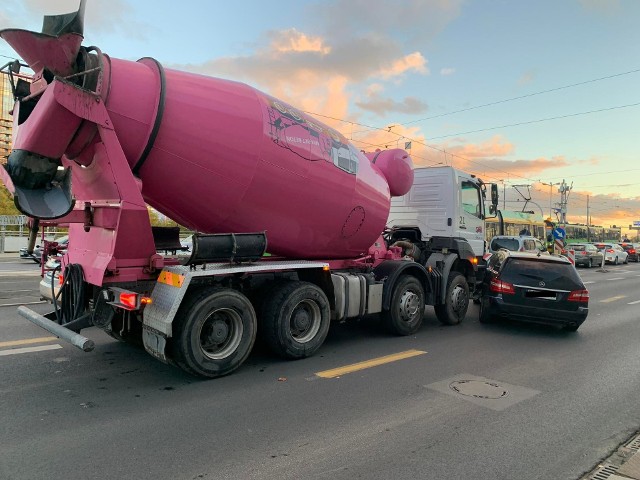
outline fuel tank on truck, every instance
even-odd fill
[[[132,172],[139,178],[144,200],[157,210],[190,229],[205,233],[266,232],[269,253],[299,258],[348,258],[365,254],[384,229],[389,212],[391,195],[405,195],[413,180],[411,159],[404,150],[389,150],[367,157],[337,131],[285,103],[242,83],[163,68],[155,59],[144,58],[136,62],[111,58],[92,47],[77,57],[75,65],[61,64],[56,75],[77,77],[85,69],[105,65],[97,85],[81,85],[102,92],[109,117]],[[85,167],[93,162],[91,137],[77,124],[65,120],[66,129],[79,128],[56,136],[53,131],[62,127],[51,123],[47,135],[57,139],[73,139],[66,150],[58,145],[50,151],[65,151],[65,165],[70,157]],[[34,48],[33,32],[5,31],[1,34],[30,64],[51,65],[54,60],[45,58],[51,46]],[[46,90],[33,111],[48,107]],[[72,163],[72,190],[80,191]],[[85,133],[87,142],[80,141]],[[56,42],[47,36],[46,42]]]

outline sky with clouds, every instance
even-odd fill
[[[215,0],[87,0],[84,45],[96,45],[111,56],[135,60],[146,55],[154,57],[166,66],[245,82],[301,108],[341,131],[362,150],[401,146],[410,141],[415,165],[447,164],[479,174],[484,180],[506,184],[506,209],[520,209],[524,202],[511,186],[529,184],[533,199],[548,215],[550,187],[540,184],[565,180],[574,186],[569,198],[569,219],[585,223],[588,194],[594,224],[627,226],[640,217],[640,155],[638,145],[640,118],[640,28],[640,0],[539,0],[532,2],[505,0],[341,0],[268,2],[253,0],[226,2]],[[15,27],[40,30],[43,15],[75,11],[79,0],[3,0],[0,10],[0,28]],[[9,45],[0,42],[0,58],[14,57]],[[556,186],[552,188],[552,204],[559,200]]]

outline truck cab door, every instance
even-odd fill
[[[470,178],[459,177],[459,199],[457,213],[457,224],[454,224],[456,236],[465,238],[471,246],[476,256],[482,256],[484,253],[484,217],[483,198],[481,194],[480,186]]]

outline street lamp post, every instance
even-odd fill
[[[557,183],[549,182],[551,183],[539,182],[543,185],[551,187],[550,188],[549,210],[549,217],[552,218],[552,190],[553,186],[560,185],[561,185],[561,182],[555,182]]]

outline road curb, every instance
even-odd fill
[[[587,475],[580,478],[580,480],[640,480],[640,433],[636,432],[629,440],[625,442],[612,453],[608,458],[601,462],[591,471]]]

